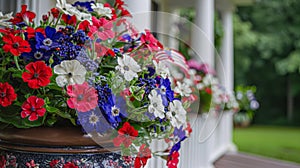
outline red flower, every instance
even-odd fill
[[[212,93],[212,92],[211,88],[207,87],[206,89],[205,87],[205,92],[211,95]]]
[[[17,98],[17,94],[15,94],[14,88],[9,84],[6,82],[4,83],[0,83],[0,105],[4,107],[8,106],[12,104],[12,100],[13,101]]]
[[[64,167],[62,168],[77,168],[79,167],[74,164],[75,163],[68,162],[62,166]]]
[[[68,99],[67,103],[70,108],[78,110],[80,112],[85,112],[89,111],[93,109],[97,106],[98,99],[98,95],[95,88],[89,86],[87,82],[86,82],[82,84],[78,84],[70,85],[67,87],[67,93],[70,97],[70,99]]]
[[[7,34],[7,35],[2,38],[4,39],[2,39],[5,44],[3,47],[3,49],[5,52],[9,52],[13,55],[15,56],[19,56],[24,52],[29,52],[31,51],[30,44],[29,45],[28,41],[24,40],[19,36],[15,36],[12,34]]]
[[[21,117],[24,118],[29,116],[29,121],[34,121],[38,119],[38,117],[43,117],[46,111],[45,107],[44,109],[43,107],[45,103],[43,99],[35,96],[30,96],[23,104],[21,107],[22,108]]]
[[[5,168],[6,166],[6,157],[2,155],[1,157],[0,155],[0,168]]]
[[[13,24],[17,24],[23,22],[25,19],[26,23],[27,21],[32,22],[36,15],[36,14],[30,11],[27,11],[27,5],[22,5],[22,9],[21,12],[16,14],[16,18],[15,16],[14,18],[10,20]]]
[[[58,165],[57,164],[61,161],[57,160],[52,160],[49,164],[50,168],[56,168],[54,167]]]
[[[36,31],[37,32],[39,32],[45,35],[45,29],[41,27],[35,29],[31,27],[27,27],[26,31],[27,35],[27,37],[28,39],[35,38]]]
[[[62,19],[67,25],[71,25],[75,26],[77,21],[76,18],[76,16],[74,15],[72,16],[64,14],[62,15]]]
[[[154,37],[150,31],[151,30],[145,30],[145,35],[144,33],[141,37],[141,40],[142,44],[146,46],[151,51],[156,51],[161,48],[162,49],[163,47],[161,43]]]
[[[151,152],[149,148],[145,146],[147,145],[144,144],[142,146],[141,144],[139,151],[135,160],[134,167],[134,168],[138,168],[143,167],[147,164],[148,159],[152,158],[151,157]]]
[[[134,129],[134,127],[130,125],[130,123],[129,122],[125,122],[123,125],[123,127],[118,130],[118,134],[119,134],[115,139],[114,137],[113,143],[114,141],[114,145],[118,147],[123,143],[126,148],[127,148],[131,145],[133,140],[138,136],[138,131]]]
[[[168,168],[177,168],[177,167],[179,160],[179,152],[178,151],[174,151],[171,155],[168,156],[167,163]]]
[[[56,8],[52,8],[51,11],[51,13],[54,18],[58,18],[60,11]]]
[[[38,62],[32,62],[25,66],[25,69],[30,72],[24,72],[22,75],[23,80],[24,82],[28,82],[28,85],[30,88],[37,89],[41,87],[46,86],[50,83],[50,79],[52,75],[52,69],[45,64],[45,63],[41,61],[36,61]]]

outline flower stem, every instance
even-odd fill
[[[21,70],[18,62],[18,57],[16,56],[14,56],[14,61],[18,70]]]

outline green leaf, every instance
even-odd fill
[[[134,98],[139,101],[141,101],[143,99],[145,92],[146,91],[142,88],[137,86],[131,86],[130,89],[131,94],[132,93]]]
[[[117,42],[112,46],[115,48],[120,48],[129,43],[125,42],[119,42],[121,41]]]

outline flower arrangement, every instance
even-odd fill
[[[193,81],[199,91],[200,106],[199,109],[200,113],[206,113],[211,111],[214,112],[220,112],[224,110],[230,110],[234,112],[238,112],[239,106],[238,102],[237,102],[234,94],[228,92],[219,82],[216,76],[215,70],[211,69],[208,65],[204,63],[200,63],[194,59],[190,59],[187,63],[189,67],[189,75],[193,75],[194,79]]]
[[[241,124],[244,122],[245,122],[249,123],[253,118],[260,105],[259,106],[259,102],[256,99],[255,95],[256,91],[256,87],[254,86],[243,86],[241,85],[236,87],[236,94],[237,102],[239,103],[240,109],[237,114],[234,115],[234,121],[236,125]]]
[[[26,5],[22,5],[22,10],[14,15],[10,14],[0,14],[0,46],[0,128],[10,127],[25,128],[48,126],[64,126],[68,125],[81,126],[88,135],[95,136],[103,135],[112,130],[116,130],[113,134],[113,141],[114,145],[121,148],[124,158],[134,156],[134,168],[144,167],[148,159],[157,154],[151,151],[149,145],[153,139],[164,139],[170,145],[162,154],[166,158],[168,167],[177,167],[180,147],[181,142],[189,136],[191,129],[187,117],[187,110],[190,104],[196,100],[189,99],[192,89],[173,80],[170,74],[169,67],[172,63],[185,72],[189,71],[183,56],[172,50],[166,50],[160,42],[153,36],[149,30],[139,33],[126,19],[131,16],[122,0],[118,0],[113,4],[104,4],[96,2],[77,2],[73,4],[67,3],[63,0],[57,0],[57,5],[41,18],[40,24],[36,24],[34,20],[37,15],[32,11],[28,11]]]

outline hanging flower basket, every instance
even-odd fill
[[[191,85],[182,85],[184,78],[180,79],[173,78],[170,74],[171,69],[178,69],[187,75],[189,69],[183,56],[174,50],[166,50],[163,46],[152,34],[149,29],[139,33],[126,19],[131,16],[122,0],[118,0],[113,4],[92,2],[77,2],[70,5],[63,0],[57,0],[57,5],[46,14],[42,16],[42,20],[34,23],[35,13],[27,10],[27,6],[23,5],[22,10],[13,16],[9,14],[0,15],[0,92],[0,164],[0,168],[21,167],[119,167],[133,166],[137,168],[146,166],[148,160],[154,156],[161,156],[166,159],[168,167],[177,167],[180,145],[189,135],[191,131],[187,116],[188,112],[193,111],[189,108],[194,99],[189,99],[190,95],[198,91]],[[163,140],[169,145],[161,151],[152,151],[150,145],[154,138]],[[185,77],[190,78],[190,74]]]

